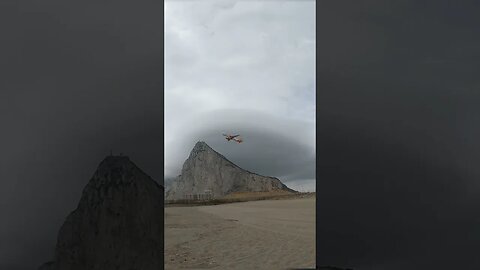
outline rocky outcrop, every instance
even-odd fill
[[[125,156],[109,156],[102,161],[92,178],[84,189],[78,207],[67,218],[58,235],[54,261],[43,265],[40,269],[59,270],[115,270],[157,270],[163,268],[163,188],[141,170]]]
[[[266,192],[280,190],[295,192],[283,184],[278,178],[259,175],[245,170],[239,167],[211,148],[204,142],[197,142],[183,166],[181,174],[171,184],[166,194],[166,200],[179,200],[184,199],[186,194],[201,194],[207,191],[212,194],[213,198],[220,198],[228,194],[235,192]]]

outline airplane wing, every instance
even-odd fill
[[[238,137],[239,135],[240,134],[236,135],[233,135],[232,138]]]

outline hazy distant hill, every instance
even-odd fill
[[[168,187],[171,186],[171,185],[175,179],[175,177],[168,177],[164,178],[164,185],[166,190],[168,190]]]
[[[228,194],[235,192],[258,192],[283,191],[296,192],[283,184],[278,178],[259,175],[245,170],[239,167],[214,150],[204,142],[197,142],[191,152],[188,158],[183,165],[181,175],[176,178],[167,189],[166,196],[166,200],[175,200],[184,199],[186,194],[201,194],[209,191],[213,196],[213,198],[220,198]]]

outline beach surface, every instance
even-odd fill
[[[315,264],[315,196],[307,198],[253,201],[209,206],[177,207],[165,207],[165,269],[258,269],[273,270],[297,268],[314,268]]]

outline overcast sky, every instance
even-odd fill
[[[203,141],[241,167],[261,174],[278,177],[291,188],[315,191],[315,1],[227,1],[165,1],[165,177],[171,177],[180,174],[182,164],[197,141]],[[242,144],[227,141],[221,136],[224,132],[241,134],[244,140]]]

